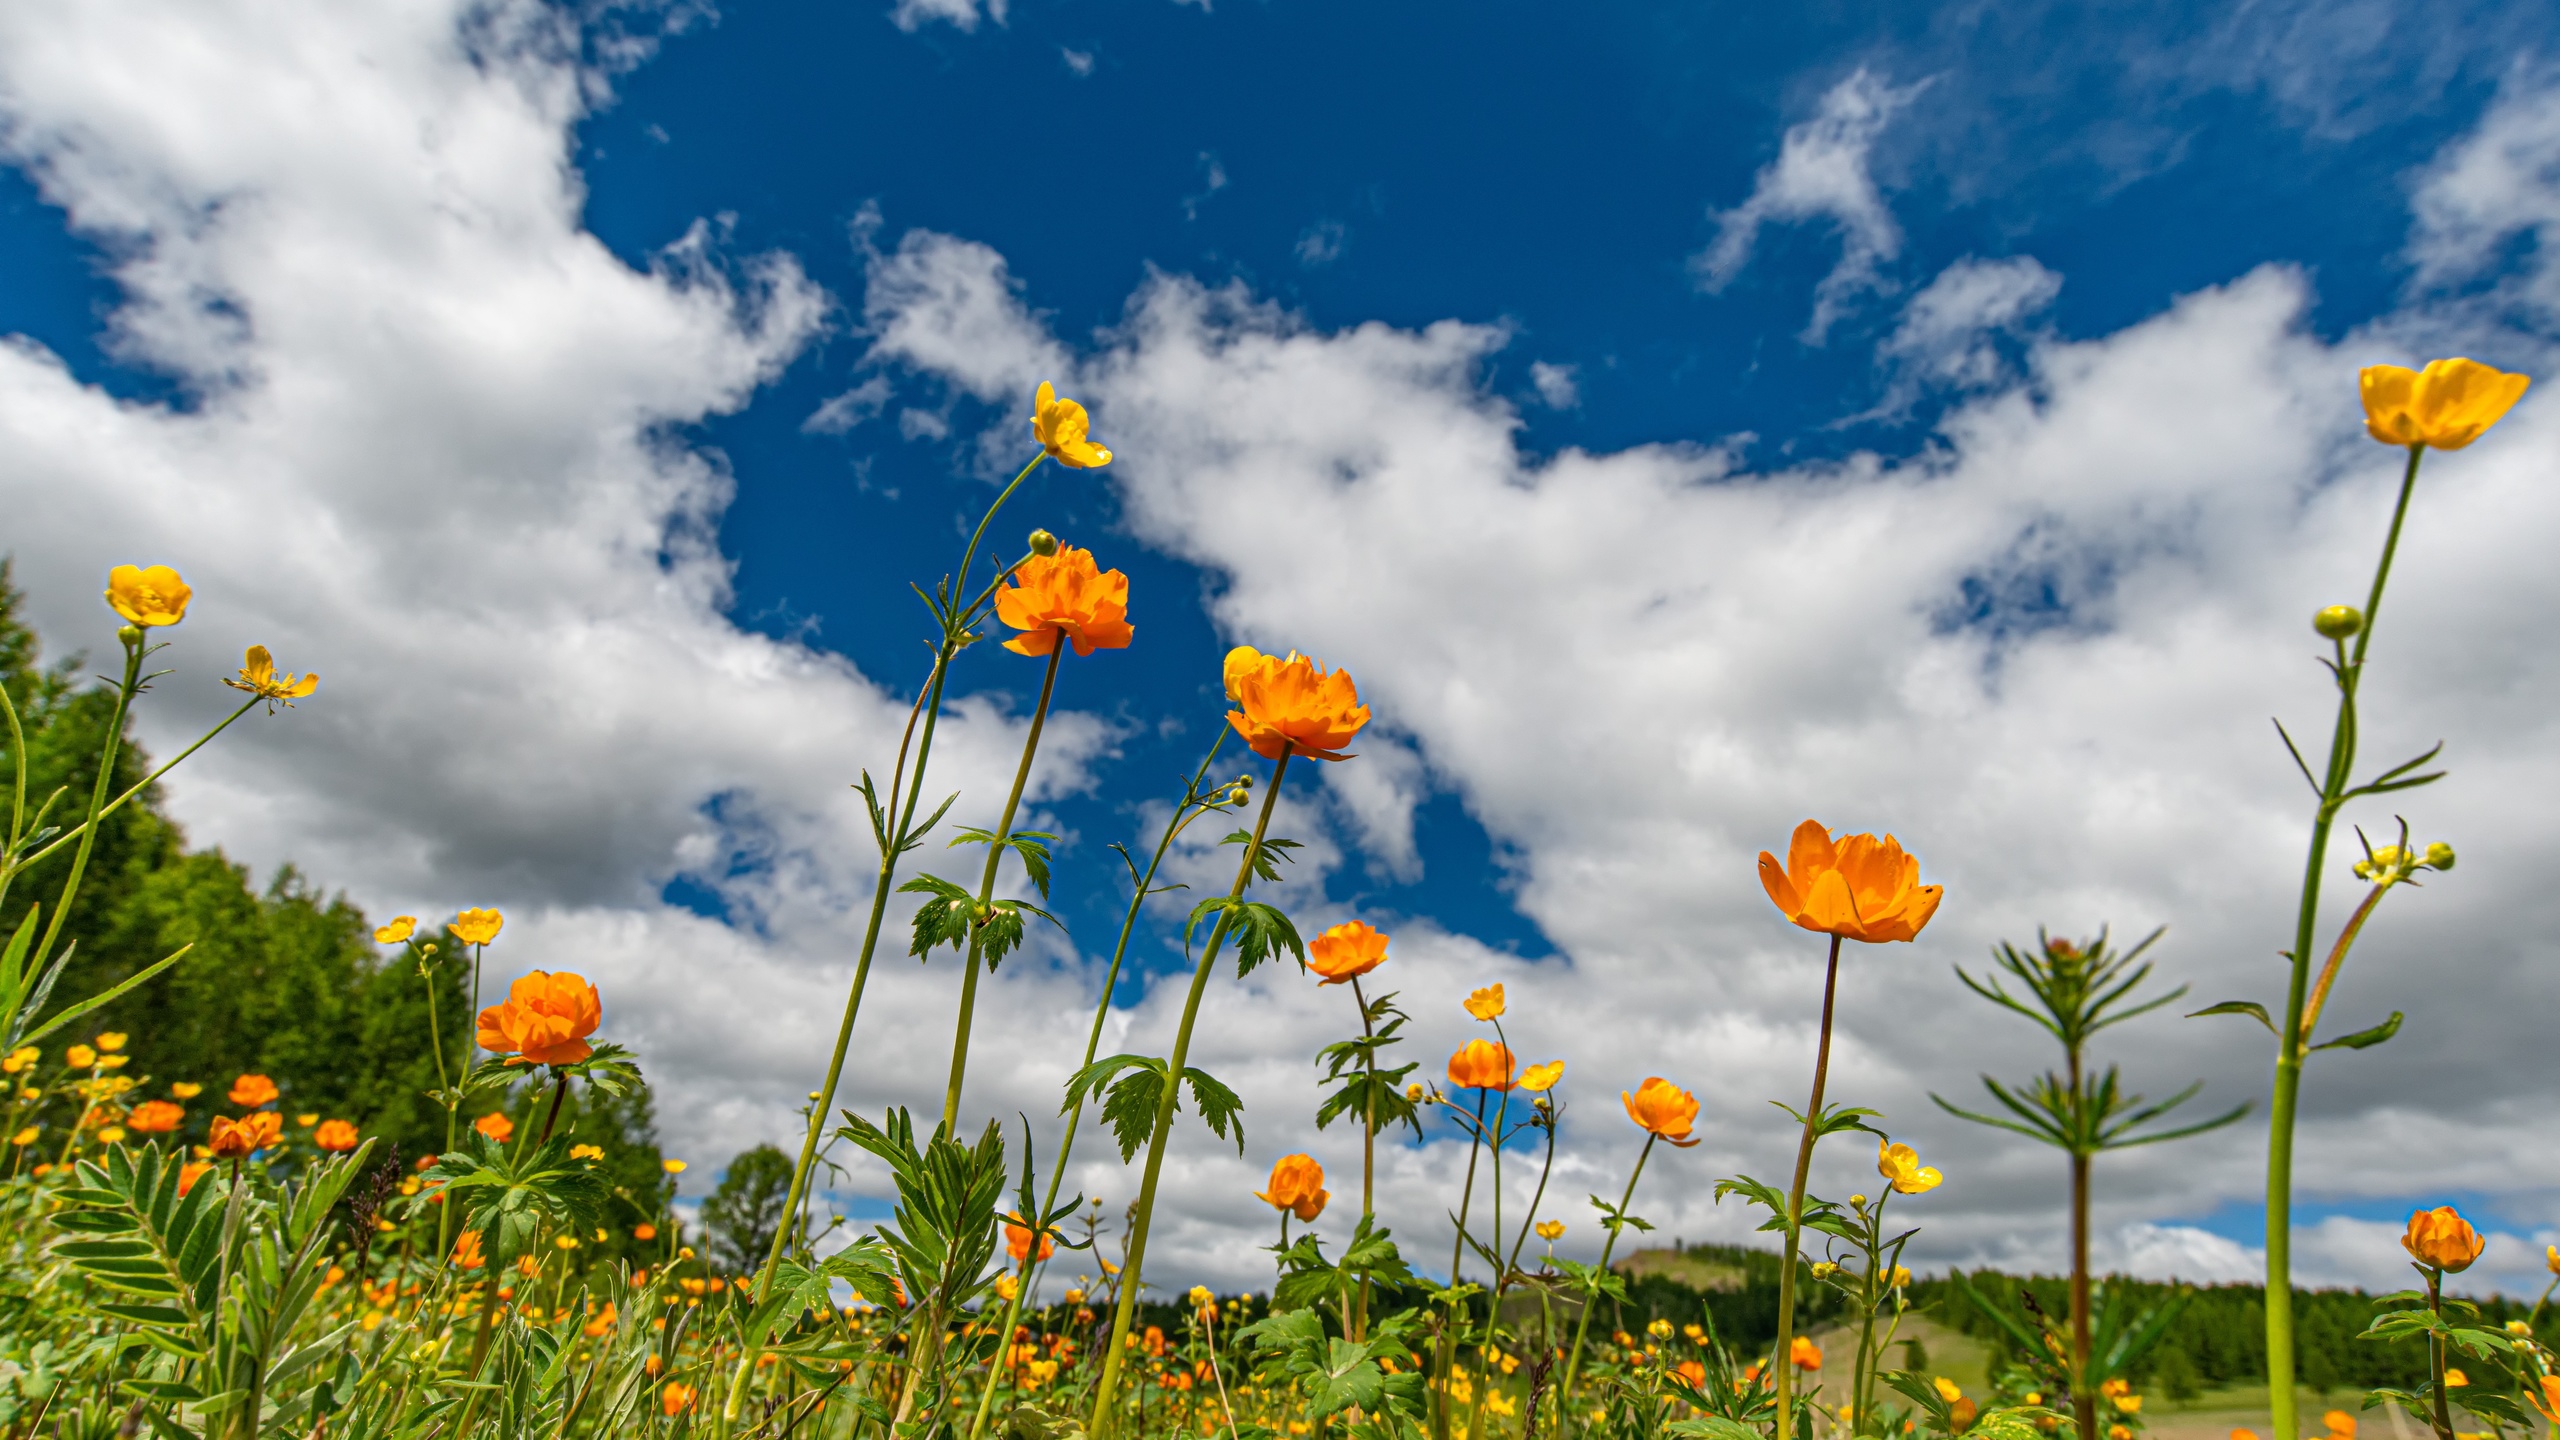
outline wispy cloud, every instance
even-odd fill
[[[931,23],[947,23],[966,33],[974,33],[983,17],[1002,27],[1007,19],[1008,0],[898,0],[888,17],[899,29],[912,33]]]
[[[1301,267],[1312,269],[1330,265],[1341,257],[1348,245],[1348,230],[1341,221],[1326,219],[1311,225],[1301,233],[1293,250]]]
[[[1838,423],[1902,419],[1927,392],[1973,392],[1993,388],[2014,376],[2011,357],[2003,352],[2004,340],[2014,345],[2026,334],[2029,320],[2044,311],[2060,293],[2062,278],[2029,256],[1995,260],[1964,258],[1950,265],[1905,304],[1895,331],[1877,346],[1876,363],[1888,378],[1885,393],[1872,409]]]
[[[1733,282],[1749,262],[1763,226],[1826,219],[1832,222],[1842,242],[1840,258],[1815,291],[1815,307],[1802,338],[1819,345],[1857,295],[1886,287],[1881,266],[1899,256],[1903,234],[1870,175],[1870,151],[1891,118],[1927,87],[1927,80],[1897,89],[1862,66],[1827,92],[1815,117],[1786,130],[1778,158],[1762,169],[1747,200],[1717,215],[1718,237],[1690,261],[1700,287],[1714,294]]]
[[[1201,206],[1209,199],[1228,186],[1229,178],[1219,158],[1214,152],[1203,151],[1197,156],[1202,188],[1195,193],[1185,196],[1181,202],[1186,219],[1196,220]]]

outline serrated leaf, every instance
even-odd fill
[[[1212,1133],[1226,1139],[1228,1125],[1232,1122],[1239,1155],[1244,1153],[1245,1137],[1240,1118],[1242,1102],[1236,1094],[1201,1069],[1187,1067],[1183,1075],[1202,1117]]]
[[[1164,1074],[1158,1061],[1153,1066],[1133,1068],[1112,1085],[1104,1100],[1103,1117],[1121,1150],[1124,1164],[1133,1159],[1137,1149],[1151,1139],[1164,1092]]]

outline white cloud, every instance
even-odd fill
[[[1532,384],[1541,401],[1551,409],[1566,410],[1576,408],[1580,402],[1576,366],[1537,361],[1532,363],[1530,370]]]
[[[1302,232],[1294,248],[1294,253],[1302,267],[1313,269],[1330,265],[1339,259],[1347,247],[1348,229],[1339,221],[1327,219],[1314,223]]]
[[[1886,393],[1874,408],[1852,420],[1902,417],[1925,391],[1986,391],[2014,377],[1999,341],[2018,339],[2027,321],[2047,308],[2059,293],[2062,278],[2029,256],[1998,260],[1962,259],[1950,265],[1906,303],[1895,331],[1877,346],[1877,363],[1889,376]]]
[[[1096,65],[1096,58],[1094,53],[1061,46],[1061,59],[1070,72],[1081,78],[1088,77],[1093,73]]]
[[[1802,338],[1817,345],[1859,294],[1887,288],[1881,267],[1899,255],[1903,235],[1870,174],[1869,155],[1888,121],[1926,87],[1927,81],[1896,89],[1862,66],[1824,95],[1818,115],[1785,131],[1779,157],[1759,171],[1752,194],[1741,204],[1717,215],[1718,238],[1690,260],[1701,287],[1712,294],[1728,286],[1749,262],[1763,225],[1829,219],[1840,235],[1841,258],[1816,289],[1814,311]]]
[[[1229,185],[1229,177],[1217,155],[1203,150],[1198,157],[1202,188],[1196,193],[1184,197],[1181,202],[1186,219],[1196,220],[1202,204]]]
[[[853,387],[827,399],[802,422],[802,430],[811,433],[836,434],[845,433],[880,413],[895,393],[885,376],[874,375]]]
[[[2412,199],[2417,221],[2408,250],[2417,267],[2414,284],[2430,288],[2457,286],[2497,270],[2517,237],[2531,237],[2526,264],[2498,276],[2498,289],[2544,322],[2560,316],[2560,81],[2517,68],[2476,129],[2455,142],[2422,171]]]
[[[900,29],[912,33],[931,23],[948,23],[964,33],[974,33],[982,17],[981,0],[898,0],[887,18]],[[1008,0],[983,0],[983,17],[1001,27],[1006,23]]]

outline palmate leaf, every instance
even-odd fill
[[[1163,1104],[1166,1061],[1125,1053],[1094,1062],[1070,1080],[1062,1113],[1097,1091],[1104,1092],[1103,1117],[1127,1163],[1139,1147],[1151,1139],[1158,1112]],[[1215,1135],[1228,1139],[1230,1127],[1241,1155],[1245,1132],[1240,1119],[1242,1103],[1233,1091],[1197,1067],[1186,1067],[1183,1076],[1204,1121]],[[1178,1094],[1173,1109],[1181,1109]]]
[[[1185,928],[1186,936],[1195,931],[1203,920],[1214,915],[1219,921],[1210,938],[1213,945],[1232,932],[1238,945],[1238,977],[1242,978],[1284,948],[1304,964],[1306,948],[1292,924],[1280,910],[1267,904],[1226,897],[1202,900],[1192,911]]]
[[[993,831],[971,827],[962,829],[947,845],[955,847],[964,843],[1000,844],[1015,851],[1021,859],[1028,875],[1043,898],[1047,898],[1049,891],[1050,861],[1049,844],[1057,839],[1056,835],[1047,832],[1025,831],[1010,832],[999,840]]]
[[[592,1166],[572,1156],[570,1140],[564,1135],[514,1153],[475,1129],[465,1133],[460,1148],[443,1153],[419,1178],[430,1186],[441,1182],[449,1203],[467,1207],[460,1228],[480,1231],[489,1265],[500,1268],[533,1249],[546,1229],[587,1229],[610,1197],[608,1183]]]
[[[1280,878],[1278,862],[1287,861],[1294,863],[1294,857],[1286,852],[1303,846],[1294,840],[1272,837],[1264,839],[1254,853],[1254,874],[1263,881],[1276,884]],[[1252,845],[1252,836],[1249,831],[1238,829],[1220,841],[1222,845],[1239,844]]]
[[[919,907],[913,919],[910,954],[920,959],[928,958],[932,950],[944,944],[965,948],[976,913],[972,895],[959,885],[929,874],[921,874],[899,886],[899,893],[917,893],[932,896]]]
[[[1418,1137],[1422,1134],[1416,1103],[1407,1099],[1403,1091],[1403,1077],[1418,1067],[1413,1063],[1395,1069],[1379,1071],[1375,1077],[1375,1121],[1381,1133],[1400,1123],[1410,1127]],[[1365,1122],[1370,1113],[1372,1075],[1363,1069],[1342,1077],[1336,1089],[1324,1099],[1315,1118],[1320,1131],[1346,1115]]]

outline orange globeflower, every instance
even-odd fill
[[[133,1131],[152,1134],[167,1133],[175,1130],[184,1118],[183,1107],[169,1101],[151,1100],[135,1106],[127,1118],[127,1124]]]
[[[2467,1269],[2481,1254],[2486,1243],[2452,1205],[2417,1211],[2411,1215],[2401,1244],[2421,1264],[2450,1274]]]
[[[654,1240],[658,1232],[654,1224],[644,1222],[635,1226],[632,1233],[635,1240],[644,1242]]]
[[[1356,686],[1346,671],[1324,671],[1312,660],[1293,651],[1285,659],[1264,655],[1247,647],[1237,647],[1224,662],[1227,690],[1241,708],[1229,712],[1227,719],[1254,752],[1268,759],[1278,759],[1284,750],[1333,761],[1350,757],[1341,751],[1370,720],[1370,710],[1359,702]]]
[[[451,1261],[458,1269],[479,1269],[486,1263],[481,1243],[481,1232],[475,1229],[465,1229],[459,1235],[451,1253]]]
[[[1505,1045],[1481,1039],[1470,1041],[1450,1057],[1446,1071],[1452,1087],[1507,1090],[1514,1086],[1515,1058]]]
[[[1521,1072],[1517,1084],[1520,1089],[1536,1093],[1550,1090],[1562,1077],[1566,1068],[1566,1061],[1557,1060],[1531,1066]]]
[[[478,1017],[478,1044],[495,1054],[513,1054],[510,1064],[571,1064],[588,1058],[594,1051],[585,1039],[601,1022],[600,998],[594,986],[577,974],[536,971],[515,981],[504,1004],[483,1008]]]
[[[2548,1420],[2555,1424],[2560,1424],[2560,1376],[2545,1375],[2540,1378],[2536,1389],[2527,1391],[2527,1400]]]
[[[1035,414],[1031,421],[1037,439],[1047,454],[1062,464],[1074,468],[1094,468],[1110,464],[1113,453],[1089,440],[1089,418],[1083,406],[1074,400],[1056,397],[1051,383],[1044,381],[1038,386],[1035,397]]]
[[[1030,1253],[1032,1233],[1029,1228],[1008,1221],[1005,1226],[1008,1254],[1015,1264],[1021,1264]],[[1055,1252],[1055,1242],[1051,1235],[1045,1233],[1040,1236],[1039,1261],[1047,1261]]]
[[[1292,1212],[1303,1222],[1311,1222],[1319,1216],[1329,1199],[1329,1192],[1323,1189],[1324,1172],[1320,1164],[1307,1154],[1285,1156],[1274,1164],[1267,1192],[1257,1192],[1257,1197],[1278,1209]]]
[[[173,568],[157,565],[145,568],[128,564],[114,567],[109,574],[109,586],[104,597],[115,611],[133,625],[146,628],[172,626],[182,621],[191,599],[191,589]]]
[[[281,1137],[282,1117],[271,1111],[258,1111],[236,1121],[226,1117],[215,1117],[212,1122],[209,1147],[212,1157],[224,1159],[241,1159],[276,1142]]]
[[[474,1129],[495,1143],[503,1145],[511,1139],[515,1128],[512,1121],[504,1112],[491,1112],[480,1117],[473,1122]]]
[[[351,1122],[341,1119],[331,1119],[317,1126],[313,1139],[317,1148],[334,1153],[342,1153],[354,1150],[360,1142],[359,1132]]]
[[[1320,985],[1343,983],[1371,972],[1384,962],[1389,941],[1388,935],[1355,919],[1330,928],[1318,935],[1309,947],[1309,966],[1322,977]]]
[[[1803,1334],[1793,1337],[1790,1356],[1791,1363],[1799,1369],[1818,1370],[1823,1366],[1823,1355],[1819,1347]]]
[[[2390,365],[2369,366],[2360,372],[2360,387],[2370,436],[2390,445],[2425,445],[2444,450],[2462,449],[2497,422],[2521,397],[2530,383],[2526,375],[2503,372],[2462,357],[2432,361],[2421,372]]]
[[[1793,832],[1788,860],[1783,869],[1768,851],[1759,853],[1759,874],[1767,893],[1783,914],[1801,928],[1871,943],[1912,940],[1930,920],[1941,899],[1943,886],[1917,884],[1918,864],[1889,833],[1880,841],[1871,834],[1854,834],[1835,842],[1819,822],[1807,819]]]
[[[1700,1104],[1693,1094],[1660,1077],[1648,1077],[1634,1093],[1622,1092],[1622,1102],[1630,1119],[1640,1127],[1677,1146],[1688,1147],[1700,1143],[1691,1133]]]
[[[213,1167],[210,1161],[193,1161],[182,1165],[179,1172],[178,1191],[181,1198],[185,1197],[192,1189]]]
[[[504,923],[503,914],[493,909],[466,908],[458,913],[448,926],[457,939],[469,944],[484,945],[495,939]]]
[[[279,1089],[269,1077],[261,1074],[243,1074],[236,1079],[227,1096],[232,1104],[253,1109],[273,1102],[279,1098]]]
[[[1079,656],[1089,655],[1097,648],[1124,648],[1132,644],[1133,630],[1127,619],[1128,579],[1121,570],[1100,571],[1090,551],[1062,545],[1054,555],[1030,555],[1013,572],[1011,585],[996,591],[996,614],[1006,625],[1027,632],[1004,643],[1006,649],[1028,656],[1048,656],[1063,635],[1072,642]]]

